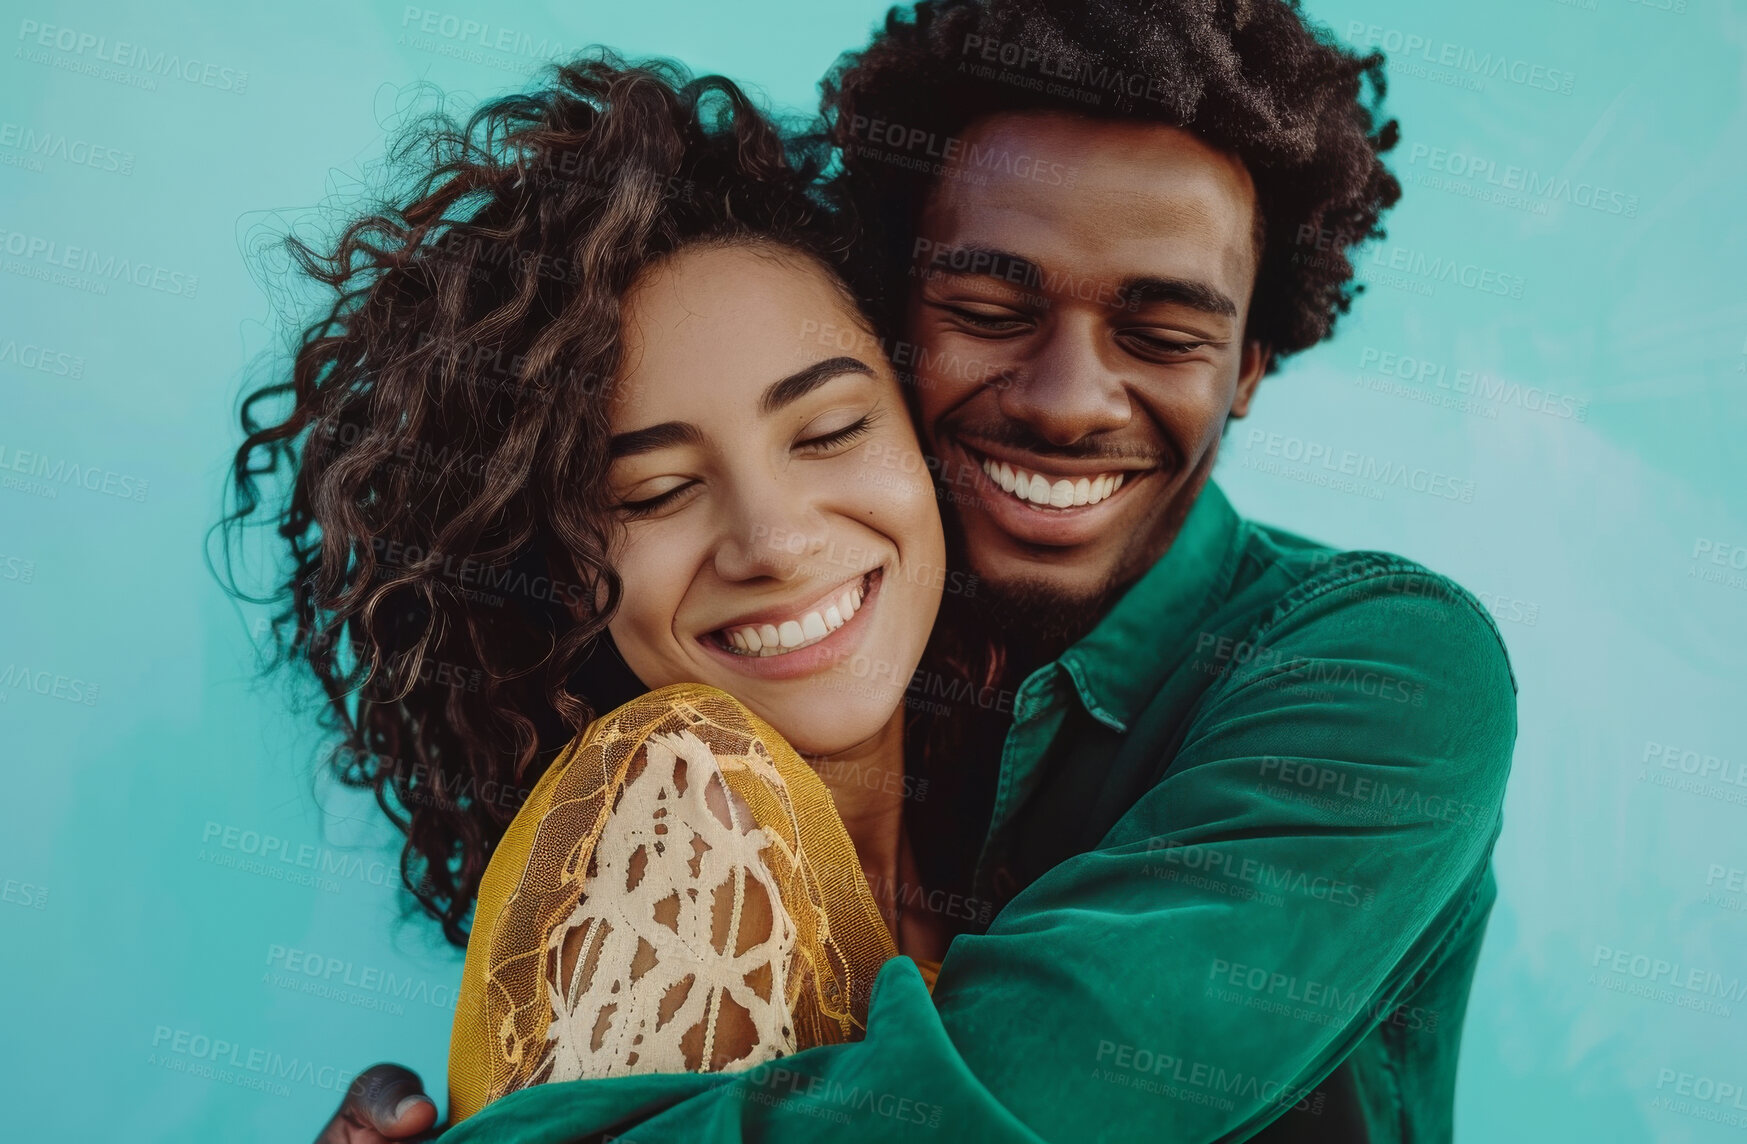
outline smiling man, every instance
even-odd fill
[[[985,1097],[1042,1139],[1448,1140],[1461,1024],[1494,886],[1489,867],[1515,735],[1515,682],[1494,624],[1467,592],[1419,565],[1385,553],[1342,553],[1239,517],[1211,478],[1227,425],[1246,414],[1279,361],[1326,338],[1353,297],[1351,247],[1373,236],[1400,189],[1381,161],[1398,133],[1363,96],[1381,90],[1381,59],[1352,57],[1278,0],[1136,4],[1095,0],[945,0],[899,16],[826,89],[853,199],[880,255],[869,287],[907,338],[914,408],[956,531],[956,559],[978,577],[978,598],[942,615],[980,620],[996,682],[1014,691],[1011,722],[963,711],[980,728],[928,756],[926,778],[958,796],[917,807],[927,878],[1001,907],[987,931],[960,936],[943,964],[933,1001],[967,1085],[962,1122],[998,1137]]]
[[[1076,636],[1162,555],[1210,475],[1226,418],[1244,416],[1269,358],[1264,345],[1243,335],[1257,259],[1255,188],[1242,162],[1179,128],[1143,121],[1092,121],[1073,113],[1021,110],[974,121],[921,214],[916,250],[922,255],[906,323],[927,364],[976,359],[986,367],[982,376],[923,368],[914,380],[920,421],[950,486],[973,493],[955,498],[966,553],[975,573],[1030,614]],[[1071,191],[1021,174],[1036,164],[1078,174]],[[1005,164],[979,157],[1026,156],[1032,165]]]
[[[1350,248],[1374,236],[1400,189],[1380,160],[1396,139],[1363,92],[1381,88],[1381,59],[1352,57],[1282,0],[941,0],[894,12],[872,43],[828,78],[825,105],[845,161],[840,186],[866,223],[870,294],[883,308],[964,566],[978,577],[976,599],[950,601],[942,612],[989,652],[978,680],[1013,689],[1011,714],[967,707],[920,762],[938,796],[912,806],[925,881],[1001,908],[951,944],[931,996],[912,962],[897,957],[880,972],[864,1041],[812,1050],[744,1075],[628,1078],[528,1089],[456,1129],[454,1139],[809,1140],[829,1128],[833,1139],[1426,1141],[1449,1140],[1460,1030],[1494,888],[1490,865],[1516,731],[1514,678],[1494,624],[1467,592],[1418,564],[1383,552],[1341,552],[1239,517],[1212,479],[1222,437],[1282,359],[1326,339],[1352,299]]]

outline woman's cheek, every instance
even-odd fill
[[[898,467],[889,486],[887,502],[891,510],[907,522],[933,517],[933,522],[927,527],[934,532],[939,532],[939,513],[934,478],[916,441],[912,438],[905,442],[907,461]]]
[[[939,505],[933,477],[913,435],[896,435],[877,449],[869,451],[869,458],[879,457],[880,464],[864,464],[864,472],[857,474],[857,490],[862,503],[858,517],[897,545],[904,559],[913,564],[939,567],[944,561],[944,542]]]
[[[672,657],[671,635],[678,606],[684,594],[684,584],[676,581],[676,570],[683,566],[675,559],[663,559],[665,548],[659,530],[649,529],[626,538],[613,562],[623,585],[620,606],[609,626],[615,642],[630,666],[651,686],[660,686],[643,673],[655,671],[659,663]]]
[[[845,458],[855,469],[851,475],[857,485],[872,494],[868,499],[882,503],[901,502],[908,506],[918,495],[932,500],[932,475],[917,438],[910,430],[907,423],[900,429],[889,430],[884,436],[868,440],[866,448],[856,450]]]

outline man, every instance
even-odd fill
[[[634,1140],[943,1137],[971,1140],[1448,1140],[1459,1032],[1493,888],[1489,865],[1515,733],[1515,683],[1494,625],[1467,593],[1414,563],[1382,553],[1341,553],[1239,519],[1210,477],[1228,420],[1243,417],[1278,359],[1322,340],[1350,299],[1350,246],[1371,236],[1400,190],[1378,159],[1396,137],[1359,99],[1382,61],[1355,59],[1311,33],[1283,0],[1127,4],[1102,0],[941,0],[899,14],[826,84],[827,109],[882,272],[873,288],[906,330],[916,412],[984,609],[1004,622],[999,667],[1016,691],[991,778],[951,804],[965,848],[940,847],[932,867],[1003,907],[986,929],[954,941],[931,999],[912,963],[900,957],[881,971],[864,1042],[823,1048],[744,1075],[628,1078],[531,1089],[497,1125],[564,1141],[606,1131]],[[411,1074],[373,1071],[325,1138],[374,1141],[434,1119]]]

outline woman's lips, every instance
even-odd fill
[[[726,632],[744,630],[755,625],[739,623],[698,636],[697,640],[716,661],[727,663],[738,672],[762,678],[783,679],[807,675],[828,668],[850,653],[868,623],[867,616],[879,599],[885,571],[882,566],[838,589],[815,605],[789,615],[781,624],[768,617],[781,644],[783,626],[789,623],[802,625],[803,642],[773,654],[763,654],[762,618],[760,624],[760,652],[736,646]],[[824,622],[825,600],[839,600],[844,592],[859,594],[852,613],[833,629],[826,620],[826,633],[819,637],[806,637],[804,614],[816,611]]]
[[[850,621],[864,603],[869,573],[827,594],[811,606],[783,613],[768,614],[759,622],[741,622],[718,629],[713,635],[720,645],[743,654],[766,657],[790,653],[818,642]]]

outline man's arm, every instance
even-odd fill
[[[834,1139],[1055,1140],[1148,1138],[1187,1142],[1244,1138],[1297,1102],[1395,1007],[1420,975],[1430,971],[1475,904],[1496,831],[1515,730],[1514,683],[1493,625],[1465,595],[1405,592],[1360,580],[1303,602],[1259,638],[1280,655],[1217,682],[1161,780],[1124,815],[1097,849],[1060,864],[1016,896],[984,935],[959,937],[942,968],[932,1003],[908,960],[890,962],[879,978],[865,1041],[816,1049],[742,1075],[685,1078],[657,1076],[545,1086],[512,1095],[452,1133],[450,1139],[578,1140],[605,1129],[626,1140],[810,1140],[827,1131]]]
[[[1270,652],[1210,687],[1162,779],[1129,809],[1094,850],[1058,865],[1026,889],[1023,915],[1003,914],[988,937],[966,939],[955,982],[1009,975],[1040,980],[1065,960],[1132,983],[1090,1021],[1059,991],[1041,990],[1024,1019],[1075,1033],[1056,1058],[1074,1067],[1028,1076],[1019,1056],[999,1048],[1020,1030],[999,998],[972,991],[954,1009],[954,1024],[976,1035],[954,1038],[975,1074],[1047,1138],[1079,1139],[1070,1121],[1074,1107],[1109,1109],[1112,1118],[1152,1116],[1163,1140],[1202,1141],[1245,1138],[1301,1100],[1383,1020],[1416,1032],[1458,1015],[1396,1008],[1485,905],[1487,863],[1497,832],[1516,728],[1514,680],[1493,623],[1467,595],[1428,573],[1390,574],[1333,587],[1302,602],[1252,641]],[[1096,900],[1101,916],[1083,925],[1085,903]],[[1022,928],[1043,940],[1002,941]]]

